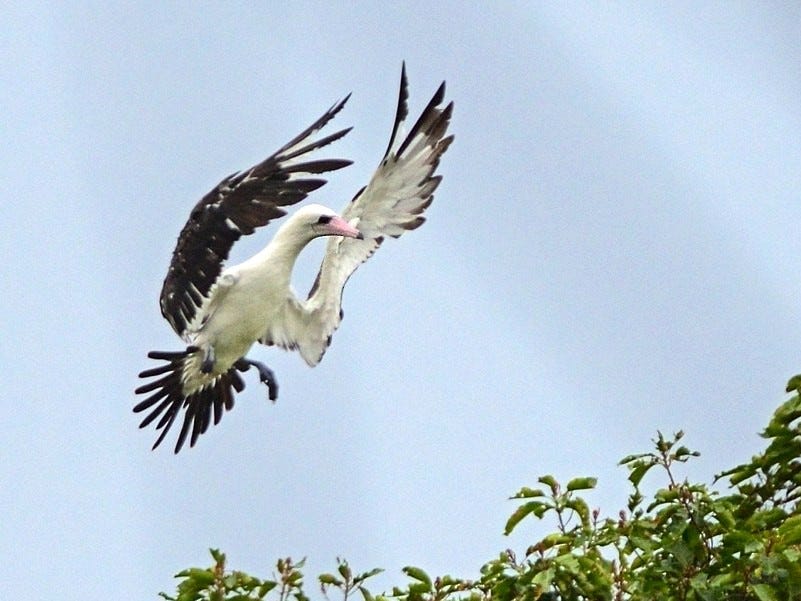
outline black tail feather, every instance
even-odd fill
[[[156,427],[157,430],[161,428],[161,432],[153,446],[152,445],[151,450],[155,450],[161,443],[170,429],[178,414],[180,409],[180,399],[173,400],[167,405],[168,409]],[[175,450],[176,454],[180,449],[178,445]]]
[[[148,357],[156,359],[169,360],[177,359],[186,357],[189,354],[198,350],[197,347],[188,347],[186,351],[174,352],[156,351],[152,351],[148,353]]]
[[[244,381],[233,368],[227,373],[231,375],[232,385],[238,394],[240,392],[246,387]],[[226,406],[227,410],[228,409],[233,406],[233,394],[230,402],[230,407]]]
[[[173,403],[173,401],[170,397],[165,400],[163,400],[161,404],[147,415],[142,421],[139,426],[141,428],[145,428],[161,414],[167,407]]]
[[[183,421],[173,452],[178,453],[188,438],[190,447],[194,446],[200,436],[205,433],[210,425],[219,423],[224,413],[233,408],[236,394],[244,391],[245,383],[239,373],[247,370],[250,366],[249,360],[241,360],[206,386],[187,395],[184,391],[182,376],[187,358],[201,350],[194,346],[190,346],[183,352],[169,352],[153,351],[147,354],[151,358],[166,361],[166,364],[142,371],[138,377],[154,379],[136,388],[135,394],[151,394],[132,408],[135,413],[148,412],[138,426],[143,429],[156,421],[155,429],[160,432],[152,448],[157,448],[164,439],[181,412],[183,412]]]
[[[139,375],[140,378],[146,378],[162,374],[172,370],[172,366],[168,363],[167,364],[154,368],[142,371]]]
[[[143,385],[135,389],[135,394],[143,394],[157,390],[161,391],[173,388],[176,380],[176,374],[172,364],[170,365],[171,371],[166,376]],[[149,377],[148,375],[144,375],[140,374],[140,377]]]
[[[220,394],[216,395],[213,403],[214,417],[214,425],[217,425],[221,419],[224,411],[224,407],[227,403],[227,400],[230,399],[230,389],[225,386],[220,386]]]
[[[136,388],[135,394],[153,393],[132,408],[135,413],[148,412],[138,426],[143,429],[158,419],[155,427],[160,433],[152,449],[157,448],[164,439],[181,412],[184,413],[182,426],[175,445],[175,453],[179,452],[188,438],[190,447],[194,446],[199,436],[207,430],[212,421],[212,411],[214,424],[219,423],[224,412],[233,408],[235,391],[240,393],[246,386],[234,367],[207,386],[188,395],[184,393],[182,378],[185,360],[200,349],[191,346],[181,352],[169,352],[153,351],[147,354],[151,358],[166,361],[166,364],[142,371],[138,377],[154,379]]]

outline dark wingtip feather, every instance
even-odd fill
[[[280,165],[282,163],[319,149],[340,139],[352,130],[352,126],[338,131],[317,140],[315,140],[306,145],[287,154],[278,154],[276,158]],[[294,170],[299,170],[300,166],[296,166]]]
[[[440,123],[444,123],[444,127],[447,128],[452,109],[452,102],[442,110],[436,108],[442,103],[444,99],[446,83],[443,81],[425,108],[397,151],[398,156],[402,155],[408,146],[421,131],[428,133],[430,128],[437,129]]]
[[[387,148],[385,152],[384,157],[388,155],[394,143],[400,124],[404,121],[408,114],[408,83],[405,65],[405,59],[402,63],[402,69],[397,108],[392,131]]]
[[[342,110],[351,97],[353,92],[349,92],[347,95],[337,102],[327,111],[328,119],[329,120]],[[325,123],[322,124],[325,125]]]
[[[436,106],[440,104],[444,99],[445,94],[446,90],[446,82],[443,80],[432,98],[431,102],[428,104]]]
[[[284,170],[287,173],[299,172],[316,174],[338,170],[353,164],[353,161],[346,159],[320,159],[305,162],[300,164],[285,167]]]
[[[343,99],[333,104],[327,111],[308,127],[279,149],[274,155],[278,156],[284,151],[291,148],[321,129],[342,110],[352,94],[348,93]],[[345,132],[340,135],[345,135],[349,130],[342,130]]]

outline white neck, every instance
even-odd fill
[[[270,279],[271,285],[290,287],[291,274],[298,256],[305,246],[315,237],[309,228],[305,227],[294,216],[284,222],[268,245],[248,260],[242,263],[240,267],[252,269]]]

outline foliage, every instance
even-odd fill
[[[595,478],[575,478],[562,485],[550,474],[539,478],[537,488],[524,487],[511,498],[520,503],[505,525],[507,535],[531,518],[553,522],[555,530],[529,546],[520,556],[509,549],[484,565],[476,579],[432,578],[420,568],[404,567],[408,582],[374,598],[364,583],[381,570],[354,574],[346,561],[337,559],[337,572],[320,575],[317,580],[326,601],[332,592],[347,601],[358,591],[364,601],[480,601],[635,600],[696,601],[738,600],[773,601],[801,599],[801,376],[794,377],[787,386],[794,395],[778,408],[762,435],[769,442],[765,451],[743,464],[720,473],[713,484],[728,481],[724,492],[678,478],[679,466],[699,454],[682,445],[683,432],[667,437],[658,432],[652,452],[627,456],[619,463],[627,468],[632,491],[626,508],[615,517],[601,517],[579,494],[596,486]],[[254,601],[269,598],[275,601],[309,601],[303,589],[302,561],[279,560],[272,580],[262,580],[240,572],[226,572],[224,554],[212,549],[215,565],[208,569],[193,568],[180,572],[177,596],[161,595],[168,601]],[[647,472],[660,473],[664,485],[647,498],[640,486]]]

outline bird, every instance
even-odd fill
[[[372,256],[387,238],[395,238],[422,225],[442,176],[435,173],[454,136],[448,134],[454,102],[445,103],[444,80],[411,128],[405,133],[408,114],[408,85],[405,62],[402,66],[396,113],[387,149],[368,183],[357,192],[340,213],[319,204],[304,205],[284,220],[270,242],[260,251],[238,265],[225,266],[234,242],[288,213],[286,208],[295,205],[327,182],[321,176],[353,164],[347,159],[308,159],[312,153],[344,137],[352,127],[319,138],[320,131],[343,109],[351,94],[334,104],[317,120],[273,154],[252,168],[229,175],[197,202],[179,236],[160,295],[161,314],[187,346],[183,351],[150,351],[147,356],[163,363],[138,374],[148,381],[134,390],[136,395],[149,395],[133,407],[134,413],[146,413],[138,427],[144,428],[154,423],[159,434],[152,448],[156,450],[181,414],[184,418],[173,450],[177,454],[188,439],[190,447],[234,405],[235,396],[246,387],[241,374],[254,367],[272,402],[278,398],[278,383],[271,368],[246,356],[256,343],[298,352],[311,368],[319,364],[343,318],[342,297],[345,284],[357,268]],[[299,297],[289,284],[296,257],[311,240],[324,236],[328,238],[320,268],[306,299]]]

